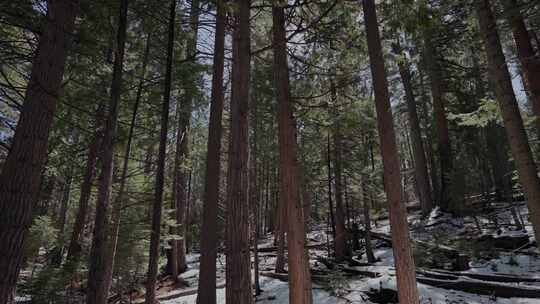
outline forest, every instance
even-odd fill
[[[540,0],[0,0],[0,304],[106,303],[183,304],[300,304],[399,303],[540,304],[540,179],[536,162],[540,159]]]

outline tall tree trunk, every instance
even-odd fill
[[[98,155],[102,140],[103,131],[103,120],[105,112],[105,102],[100,102],[96,111],[95,118],[94,129],[96,130],[91,139],[88,150],[86,164],[83,177],[83,180],[80,187],[80,193],[77,211],[66,258],[67,262],[65,266],[69,265],[75,269],[77,268],[73,263],[78,264],[79,256],[82,249],[82,245],[80,239],[83,232],[87,216],[89,203]]]
[[[103,304],[107,302],[108,294],[106,293],[107,285],[106,275],[107,231],[107,213],[110,197],[113,169],[113,162],[117,122],[122,86],[122,78],[126,37],[127,22],[128,0],[122,0],[120,3],[117,36],[117,46],[113,70],[113,77],[111,85],[111,95],[108,115],[105,124],[101,155],[99,156],[101,163],[101,173],[100,173],[93,235],[88,278],[87,299],[87,304]]]
[[[170,0],[170,12],[168,24],[168,35],[166,57],[166,66],[163,99],[161,113],[161,124],[159,148],[155,186],[155,194],[152,215],[151,234],[148,269],[147,276],[146,285],[145,304],[155,304],[155,298],[156,286],[159,257],[159,251],[161,227],[161,220],[163,200],[167,141],[169,114],[170,100],[172,81],[172,66],[174,46],[175,32],[176,0]]]
[[[525,87],[529,90],[531,99],[533,113],[536,117],[535,121],[538,135],[540,135],[540,54],[536,54],[533,46],[522,15],[520,11],[520,6],[516,0],[502,0],[503,4],[505,8],[505,12],[511,26],[513,35],[516,45],[521,66],[524,72]]]
[[[271,231],[271,218],[270,214],[271,202],[271,192],[270,183],[271,177],[271,162],[268,158],[266,161],[267,164],[266,169],[265,191],[265,201],[264,216],[264,220],[263,224],[264,224],[263,234],[267,234],[266,233]],[[270,209],[269,207],[270,204]]]
[[[285,273],[285,240],[287,229],[287,210],[285,198],[283,194],[280,189],[279,194],[279,198],[277,209],[276,220],[277,228],[275,233],[275,237],[277,245],[276,261],[275,266],[275,273]],[[282,179],[281,167],[280,170],[280,179]]]
[[[327,160],[326,158],[327,164],[327,171],[328,187],[327,192],[328,190],[329,215],[332,232],[333,234],[334,242],[335,244],[336,232],[336,226],[335,222],[333,202],[332,195],[332,179],[331,156],[331,151],[330,134],[328,134],[327,137]]]
[[[312,205],[312,201],[311,194],[308,188],[308,178],[305,171],[305,162],[300,162],[298,167],[300,179],[300,187],[302,203],[304,207],[304,220],[306,227],[306,232],[310,232],[310,225]]]
[[[250,203],[253,221],[252,236],[252,242],[254,258],[254,282],[255,294],[258,296],[261,292],[259,280],[259,265],[258,246],[259,224],[258,218],[259,200],[259,191],[257,177],[258,177],[257,156],[258,156],[257,137],[258,120],[256,108],[255,98],[251,98],[251,103],[252,107],[251,126],[253,135],[251,139],[251,148],[249,152],[249,203]]]
[[[23,246],[26,234],[32,220],[32,207],[39,193],[41,175],[46,157],[49,133],[56,107],[57,98],[60,90],[66,60],[70,43],[79,2],[70,0],[49,1],[45,25],[39,39],[38,49],[34,58],[29,82],[26,90],[24,103],[15,132],[10,151],[4,163],[0,177],[0,238],[0,283],[0,303],[4,304],[12,301],[17,279],[23,258]]]
[[[432,207],[431,188],[430,189],[428,170],[421,134],[421,129],[416,107],[416,102],[412,84],[411,81],[411,75],[408,63],[404,57],[398,62],[399,71],[405,91],[405,97],[407,106],[409,121],[410,133],[411,137],[414,163],[415,182],[423,215],[427,215],[431,211]],[[398,44],[394,44],[394,52],[401,56],[405,56]]]
[[[406,209],[402,201],[401,189],[397,186],[401,182],[399,161],[387,82],[386,73],[381,44],[374,0],[363,0],[364,17],[365,21],[372,78],[374,88],[378,130],[383,163],[384,181],[384,186],[389,206],[393,253],[395,261],[399,302],[411,304],[419,303],[415,272],[415,266],[411,251]]]
[[[274,76],[278,103],[278,117],[280,166],[281,170],[280,193],[287,211],[287,234],[288,256],[289,290],[289,304],[312,304],[312,298],[310,268],[306,242],[306,238],[304,218],[304,209],[300,197],[297,151],[296,132],[296,123],[291,102],[286,44],[285,19],[284,8],[275,3],[272,9],[273,17]]]
[[[424,129],[427,134],[425,143],[424,148],[429,166],[428,170],[432,188],[432,196],[431,196],[434,205],[440,205],[439,200],[439,196],[440,190],[439,183],[440,179],[438,178],[436,162],[435,161],[432,136],[432,130],[429,117],[428,105],[429,99],[425,89],[424,82],[423,70],[421,67],[419,70],[420,88],[421,92],[420,94],[420,98],[422,110],[424,115],[423,124]],[[425,66],[425,63],[422,65]]]
[[[220,156],[222,133],[222,116],[224,99],[223,84],[224,60],[225,22],[225,10],[223,0],[217,0],[216,26],[214,44],[213,74],[212,81],[211,98],[209,124],[209,130],[207,146],[206,171],[200,247],[201,249],[199,283],[198,285],[197,304],[216,304],[216,272],[217,238],[218,227],[217,214],[219,199],[220,171]]]
[[[433,110],[435,118],[435,122],[437,137],[437,150],[439,155],[440,177],[440,186],[438,196],[438,202],[441,208],[446,211],[453,211],[453,205],[451,192],[451,188],[453,169],[453,159],[448,124],[445,107],[444,86],[441,73],[441,68],[438,61],[436,47],[433,43],[433,29],[427,28],[424,34],[424,54],[428,71],[433,102]]]
[[[499,201],[504,201],[511,200],[512,190],[511,166],[507,155],[508,145],[508,141],[503,127],[495,122],[489,122],[482,130],[481,135],[485,141],[487,150],[483,153],[478,153],[485,155],[489,163],[490,171],[486,164],[485,157],[478,157],[484,168],[484,173],[483,175],[487,177],[485,183],[482,179],[483,183],[482,188],[488,188],[484,192],[488,198],[491,191],[491,183],[495,188],[495,199]],[[480,59],[475,49],[471,49],[473,64],[473,72],[475,76],[475,91],[476,99],[479,100],[486,97],[486,92],[482,70],[480,66]]]
[[[371,223],[370,210],[372,203],[373,199],[372,190],[366,188],[364,180],[363,178],[361,182],[361,187],[363,203],[364,230],[365,230],[364,240],[365,242],[366,256],[369,263],[375,263],[376,261],[373,251],[371,240]]]
[[[108,243],[108,249],[106,259],[106,286],[105,290],[108,294],[112,280],[119,233],[121,212],[124,200],[126,183],[128,179],[128,168],[132,142],[138,110],[142,94],[150,47],[150,34],[147,34],[146,45],[142,60],[142,65],[141,78],[138,85],[129,128],[127,140],[123,157],[123,162],[118,193],[113,203],[111,217],[110,239]]]
[[[57,242],[52,259],[52,264],[58,266],[62,263],[62,259],[64,254],[64,241],[65,229],[67,218],[67,214],[69,205],[69,201],[71,196],[71,186],[73,178],[73,166],[71,165],[67,170],[63,187],[60,209],[58,216],[58,227],[57,225],[58,231]]]
[[[181,238],[175,241],[176,245],[172,247],[176,250],[175,261],[170,260],[170,264],[176,264],[178,273],[182,273],[187,269],[186,254],[187,220],[186,213],[187,203],[187,181],[188,169],[183,167],[189,157],[189,136],[190,120],[192,112],[192,106],[196,83],[197,79],[190,79],[185,90],[184,104],[177,106],[178,127],[176,138],[176,146],[174,166],[173,188],[174,196],[174,204],[176,209],[177,233]],[[191,4],[190,18],[191,30],[190,35],[187,41],[186,52],[186,58],[196,64],[197,41],[199,17],[200,13],[199,0],[194,0]]]
[[[512,87],[511,77],[506,64],[497,30],[495,19],[491,11],[489,0],[475,0],[480,30],[483,38],[488,60],[488,64],[495,88],[496,97],[500,108],[511,149],[512,154],[514,158],[520,181],[524,190],[536,239],[540,241],[540,181],[537,174],[537,170],[528,141],[519,109]]]
[[[345,214],[343,204],[342,176],[341,163],[342,159],[341,144],[342,146],[339,123],[336,123],[334,138],[334,151],[335,155],[334,160],[334,166],[335,188],[336,210],[335,217],[336,233],[334,243],[335,255],[336,261],[342,261],[345,257],[347,253],[346,243],[347,241],[345,223]]]
[[[192,210],[193,204],[192,197],[193,175],[193,169],[190,169],[188,173],[187,189],[186,206],[186,217],[185,224],[186,228],[185,235],[185,253],[189,253],[189,249],[191,248],[192,241],[191,236],[192,236],[191,232],[191,227],[193,223]]]
[[[248,123],[249,101],[250,61],[250,0],[236,0],[236,7],[234,17],[233,48],[232,83],[231,102],[231,138],[229,156],[229,167],[227,188],[227,231],[226,272],[226,303],[247,304],[253,303],[251,286],[249,238],[249,224],[247,220],[249,215],[248,186]]]
[[[175,230],[181,239],[174,241],[173,252],[170,256],[168,263],[169,272],[173,274],[183,272],[187,269],[186,256],[186,243],[187,219],[186,215],[187,201],[187,193],[186,189],[187,185],[187,169],[182,167],[185,163],[189,153],[188,140],[189,121],[191,116],[191,109],[187,110],[183,106],[177,105],[177,118],[179,122],[176,137],[176,149],[174,162],[173,193],[173,203],[175,210],[176,221],[178,226]],[[176,265],[176,269],[173,271],[173,265]],[[184,111],[190,112],[186,115]]]

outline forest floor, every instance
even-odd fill
[[[418,274],[419,278],[436,278],[441,280],[432,280],[439,284],[418,283],[422,303],[540,303],[540,257],[534,243],[525,244],[513,249],[504,249],[508,242],[526,236],[533,240],[531,224],[525,219],[525,230],[515,230],[508,204],[490,204],[490,209],[475,217],[467,216],[462,219],[456,219],[435,209],[428,217],[424,218],[416,211],[409,211],[409,221],[413,242],[428,246],[415,246],[415,258],[418,270],[425,271]],[[396,284],[392,250],[388,242],[383,239],[374,237],[373,242],[374,252],[378,261],[368,266],[363,251],[355,251],[353,263],[338,264],[328,257],[328,237],[329,231],[326,226],[314,226],[308,237],[310,245],[310,260],[313,273],[313,303],[396,303]],[[257,298],[257,303],[288,303],[288,286],[285,275],[272,275],[277,254],[273,248],[273,235],[269,235],[259,241],[260,254],[260,281],[262,292]],[[189,287],[176,289],[165,288],[158,292],[161,304],[195,304],[198,275],[198,254],[190,254],[189,259],[189,270],[181,275]],[[444,248],[443,253],[447,251],[456,251],[468,256],[470,269],[461,272],[452,270],[451,259],[440,253],[437,248]],[[225,303],[224,275],[225,257],[220,253],[217,263],[218,270],[217,293],[218,303]],[[386,215],[379,215],[372,230],[377,235],[389,235],[390,231],[389,222]],[[519,206],[519,212],[522,218],[526,218],[527,209],[522,202]],[[473,285],[466,292],[458,290],[464,281],[464,286]],[[510,289],[509,294],[498,296],[498,292]],[[478,278],[474,274],[487,276]],[[503,239],[502,245],[496,242]],[[475,287],[479,282],[481,287]]]

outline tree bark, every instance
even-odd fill
[[[274,76],[278,103],[278,117],[280,166],[281,170],[280,193],[287,211],[287,233],[289,284],[289,304],[312,304],[311,278],[308,254],[306,246],[306,240],[304,210],[300,197],[297,151],[296,132],[296,123],[291,102],[287,59],[285,21],[284,8],[275,3],[272,9],[273,17]]]
[[[147,276],[146,285],[145,304],[155,304],[155,299],[156,285],[158,268],[161,225],[165,172],[165,167],[168,127],[170,100],[172,81],[172,66],[174,46],[175,32],[176,0],[170,0],[170,12],[168,24],[168,35],[166,57],[166,66],[163,99],[161,113],[161,124],[159,148],[155,186],[155,194],[152,215],[151,234],[148,269]]]
[[[285,198],[283,194],[279,191],[279,198],[277,209],[276,220],[277,228],[275,232],[275,242],[277,245],[277,254],[275,266],[275,273],[285,273],[285,240],[287,229],[287,212]],[[280,169],[280,179],[282,179],[281,167]]]
[[[369,264],[375,263],[376,259],[374,255],[372,246],[371,241],[371,223],[370,210],[372,203],[373,199],[372,190],[368,190],[369,194],[366,193],[365,184],[362,179],[361,184],[363,195],[363,207],[364,227],[365,233],[364,237],[366,253],[367,259]]]
[[[206,173],[200,245],[201,249],[199,281],[197,295],[197,304],[216,304],[216,266],[217,244],[217,235],[218,227],[217,214],[219,199],[220,171],[220,156],[222,133],[222,115],[224,99],[223,84],[224,56],[225,26],[225,10],[223,0],[217,0],[216,26],[214,44],[213,74],[212,82],[208,142],[207,144],[208,150],[206,161]]]
[[[181,239],[174,241],[176,246],[172,246],[176,252],[175,261],[170,261],[171,264],[177,264],[177,273],[182,273],[187,269],[186,254],[186,242],[188,223],[188,217],[186,217],[187,201],[187,183],[189,171],[184,165],[189,157],[189,135],[190,121],[193,105],[192,106],[196,82],[196,79],[189,79],[187,86],[185,89],[184,104],[177,104],[178,127],[176,137],[176,145],[174,166],[173,189],[174,195],[173,195],[176,212],[176,216],[177,226],[176,231]],[[200,12],[199,1],[196,0],[191,2],[190,19],[191,32],[187,41],[186,52],[187,59],[195,63],[196,61],[198,26]],[[171,269],[171,273],[176,273]]]
[[[431,125],[429,122],[429,114],[428,107],[429,97],[426,93],[424,82],[423,70],[422,66],[419,70],[420,88],[421,89],[420,98],[422,109],[424,114],[423,125],[424,129],[427,134],[424,149],[426,153],[427,161],[429,166],[428,170],[432,188],[432,199],[434,205],[440,205],[439,200],[439,196],[440,190],[439,183],[440,179],[438,178],[436,162],[435,161],[432,136]],[[425,66],[425,63],[422,64]]]
[[[100,173],[93,235],[88,278],[87,299],[87,304],[106,304],[108,296],[106,292],[107,284],[106,276],[107,228],[107,210],[109,204],[112,180],[114,151],[117,122],[122,86],[122,80],[127,23],[128,0],[122,0],[120,3],[117,36],[117,46],[113,70],[113,77],[111,85],[111,96],[109,104],[109,111],[105,124],[101,155],[99,156],[101,163],[101,173]]]
[[[507,17],[511,27],[521,66],[524,72],[525,88],[529,90],[531,101],[533,114],[536,116],[535,122],[538,134],[540,135],[540,54],[536,53],[531,42],[531,38],[525,24],[524,19],[520,11],[520,6],[516,0],[502,0]]]
[[[419,198],[420,205],[422,209],[422,214],[426,215],[431,211],[432,207],[431,188],[430,189],[428,170],[421,134],[421,129],[416,107],[416,102],[412,84],[411,81],[411,75],[408,62],[398,44],[394,44],[394,52],[398,55],[403,56],[398,62],[399,71],[405,92],[405,96],[409,120],[410,133],[411,137],[414,163],[415,177],[415,181]]]
[[[24,104],[22,108],[10,151],[4,163],[0,177],[0,238],[0,274],[0,303],[4,304],[12,301],[17,279],[23,258],[23,246],[27,231],[31,224],[33,205],[38,196],[41,176],[47,152],[48,138],[56,107],[57,99],[61,89],[61,84],[79,2],[78,1],[58,0],[48,2],[46,21],[40,37],[37,51],[33,60],[30,80],[26,89]]]
[[[250,63],[250,0],[236,0],[234,17],[232,82],[231,101],[231,139],[229,147],[229,166],[227,188],[227,213],[226,220],[227,224],[226,253],[226,302],[238,304],[253,304],[251,285],[249,239],[249,224],[247,220],[249,215],[248,186],[248,123],[249,101]]]
[[[106,260],[106,286],[105,290],[108,295],[112,280],[119,233],[121,212],[124,200],[126,183],[128,179],[128,168],[132,143],[138,110],[142,94],[142,93],[148,60],[150,47],[150,34],[147,35],[145,50],[143,55],[142,64],[141,78],[138,85],[129,128],[127,140],[123,157],[123,161],[119,187],[118,192],[113,204],[111,216],[111,220],[110,239],[108,243],[108,248]]]
[[[252,241],[254,265],[254,282],[255,294],[256,296],[260,295],[261,291],[259,280],[259,263],[258,248],[259,226],[258,214],[259,212],[259,192],[257,177],[258,179],[258,173],[257,158],[258,154],[257,145],[257,136],[258,120],[256,108],[255,98],[251,98],[252,109],[251,124],[252,132],[251,145],[249,153],[249,203],[251,207],[252,216],[253,220],[252,225]]]
[[[57,243],[52,258],[52,264],[58,266],[62,263],[63,256],[65,251],[64,242],[65,228],[67,219],[67,215],[71,193],[71,186],[73,178],[73,166],[71,165],[67,170],[63,187],[61,203],[57,221],[58,223],[57,227],[58,229]]]
[[[536,239],[540,241],[540,181],[537,174],[537,170],[528,141],[519,109],[512,87],[511,77],[506,64],[497,30],[495,19],[491,10],[489,0],[475,0],[476,7],[480,30],[483,38],[488,60],[488,66],[494,83],[496,96],[500,108],[511,149],[517,169],[520,183],[522,184],[525,194]]]
[[[347,241],[345,223],[345,214],[343,204],[342,176],[341,163],[342,159],[341,146],[342,144],[339,123],[336,123],[333,139],[334,139],[334,163],[335,191],[336,208],[335,217],[335,226],[336,233],[334,243],[335,255],[335,259],[339,262],[343,260],[347,253],[346,243]]]
[[[304,220],[306,227],[306,232],[310,232],[310,222],[311,218],[312,202],[311,193],[310,193],[308,176],[306,175],[305,166],[305,162],[300,162],[298,167],[300,179],[300,187],[302,203],[304,207]]]
[[[433,102],[433,110],[435,118],[435,122],[437,137],[437,150],[439,155],[440,177],[438,200],[440,207],[445,211],[453,211],[453,204],[450,186],[452,182],[453,166],[453,161],[452,150],[445,107],[444,86],[441,73],[441,68],[438,61],[436,48],[433,43],[433,29],[429,28],[424,31],[424,54],[427,66]]]
[[[378,130],[383,164],[384,186],[389,206],[390,221],[392,237],[393,251],[395,262],[399,303],[418,303],[418,293],[416,284],[414,260],[413,260],[408,228],[406,209],[402,201],[401,189],[397,186],[401,182],[399,161],[387,82],[384,62],[374,0],[363,0],[364,17],[365,21],[372,78],[374,88]]]
[[[334,240],[334,244],[335,243],[336,233],[336,226],[335,222],[333,202],[332,195],[332,178],[331,157],[331,153],[330,134],[328,134],[327,137],[327,160],[326,158],[327,164],[327,169],[328,187],[327,191],[328,191],[329,214],[330,222]]]
[[[96,131],[93,135],[89,145],[85,169],[82,182],[80,188],[80,195],[75,220],[67,253],[66,264],[76,268],[72,263],[78,264],[79,256],[82,249],[82,244],[80,243],[80,239],[83,232],[86,221],[92,186],[95,174],[96,163],[102,140],[103,131],[103,120],[105,112],[105,104],[101,101],[96,111],[94,127]]]

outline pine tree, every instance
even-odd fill
[[[530,219],[532,223],[536,239],[540,239],[540,181],[537,174],[537,170],[529,144],[516,98],[513,90],[511,77],[505,60],[500,41],[494,16],[491,10],[489,0],[476,0],[475,3],[480,31],[482,35],[490,72],[494,86],[497,99],[510,145],[512,154],[514,158],[520,182],[523,187],[530,213]]]
[[[9,153],[3,166],[0,180],[0,241],[2,245],[0,251],[0,304],[11,302],[23,257],[23,245],[28,228],[32,220],[32,209],[34,201],[38,194],[42,171],[47,151],[48,139],[60,89],[66,61],[77,14],[79,2],[68,0],[60,1],[49,2],[47,12],[46,21],[39,39],[38,49],[33,59],[31,75],[25,94],[24,103]]]
[[[383,57],[375,5],[374,0],[363,0],[363,6],[368,45],[368,49],[375,97],[378,131],[384,170],[384,187],[386,194],[389,208],[393,250],[396,270],[398,294],[399,302],[415,304],[419,301],[416,283],[415,269],[409,237],[406,208],[403,203],[401,188],[396,185],[401,185],[400,167],[389,97],[385,65]]]
[[[217,215],[219,196],[220,174],[220,156],[222,133],[222,115],[224,99],[223,86],[224,54],[225,30],[225,12],[224,3],[220,0],[217,1],[216,27],[214,43],[214,51],[212,85],[210,110],[208,142],[207,144],[208,150],[206,158],[206,175],[204,194],[204,200],[201,233],[201,252],[199,282],[197,296],[197,304],[216,304],[216,267],[217,245],[217,232],[218,228]]]
[[[249,214],[248,187],[248,130],[250,63],[250,0],[236,0],[236,8],[234,16],[233,39],[233,51],[230,140],[229,149],[229,166],[227,188],[227,211],[226,220],[227,226],[226,249],[226,303],[249,304],[253,302],[251,287],[249,237],[249,221],[247,221]]]
[[[165,172],[165,165],[167,142],[168,127],[170,100],[172,81],[172,64],[174,53],[175,23],[176,9],[176,0],[170,0],[170,11],[168,23],[168,31],[165,74],[163,98],[161,113],[161,125],[157,169],[155,184],[155,195],[152,210],[151,238],[150,242],[149,261],[146,285],[145,304],[154,304],[155,300],[156,285],[158,268],[161,227],[161,220],[163,199]]]
[[[287,60],[284,8],[275,3],[272,9],[273,21],[274,76],[278,102],[279,152],[280,171],[281,175],[280,190],[284,209],[286,208],[288,259],[289,287],[289,304],[311,304],[312,300],[310,267],[306,244],[304,208],[300,198],[299,177],[297,151],[296,124],[291,103],[288,67]]]

